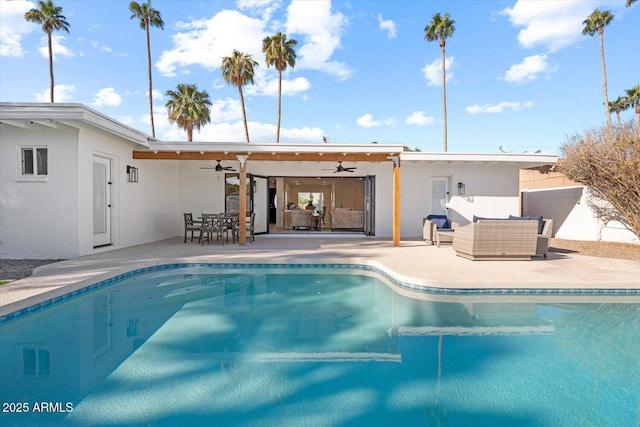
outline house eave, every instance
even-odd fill
[[[553,154],[535,153],[530,154],[528,153],[517,154],[509,153],[436,153],[414,152],[402,152],[400,156],[401,161],[454,164],[513,164],[523,169],[548,165],[552,165],[558,163],[558,156]]]
[[[108,132],[135,143],[144,147],[148,147],[151,138],[146,134],[117,121],[82,104],[76,103],[11,103],[1,102],[0,107],[0,121],[16,127],[16,123],[47,125],[53,127],[55,123],[61,123],[71,127],[79,128],[83,124]]]

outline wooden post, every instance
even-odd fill
[[[239,182],[239,228],[238,232],[239,240],[239,245],[242,246],[246,245],[246,236],[247,196],[247,173],[246,166],[247,156],[237,156],[240,163]]]
[[[392,157],[391,159],[393,162],[394,167],[393,172],[393,219],[393,246],[400,246],[400,177],[401,179],[400,170],[400,161],[399,157]]]

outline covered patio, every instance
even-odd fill
[[[218,173],[227,171],[238,172],[238,195],[246,193],[247,197],[238,197],[239,231],[239,242],[241,246],[246,244],[246,218],[255,211],[258,224],[272,222],[266,208],[276,204],[281,207],[275,211],[278,223],[284,226],[287,221],[284,217],[284,206],[292,203],[289,194],[290,184],[285,180],[295,178],[325,180],[333,179],[330,196],[324,208],[330,211],[342,206],[342,201],[336,201],[335,178],[350,178],[354,176],[363,181],[362,192],[351,195],[359,200],[354,204],[364,212],[363,233],[374,236],[376,218],[374,206],[376,198],[375,176],[391,178],[392,224],[392,238],[394,246],[398,246],[400,239],[400,159],[401,147],[396,144],[308,144],[304,145],[278,144],[254,144],[243,146],[236,144],[209,143],[193,144],[175,144],[150,141],[149,150],[133,150],[132,157],[137,160],[176,160],[197,164],[200,169],[212,169]],[[225,182],[225,211],[229,210],[226,192],[229,184]],[[254,209],[254,199],[258,199],[262,209]],[[273,187],[277,190],[275,197],[268,190]],[[223,160],[227,166],[221,167]]]

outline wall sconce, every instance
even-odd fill
[[[131,166],[127,165],[126,169],[128,177],[128,182],[137,183],[138,181],[138,168]]]
[[[459,182],[458,185],[458,195],[465,195],[465,184],[461,182]]]

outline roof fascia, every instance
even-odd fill
[[[536,154],[490,153],[434,153],[412,152],[404,152],[399,155],[402,161],[440,162],[451,163],[517,163],[521,167],[530,167],[551,164],[556,164],[559,156],[551,154]]]
[[[0,103],[0,120],[15,121],[22,120],[27,121],[60,122],[72,127],[78,127],[78,123],[82,123],[102,130],[118,136],[145,147],[149,146],[150,137],[142,132],[138,131],[115,120],[82,104],[76,103]]]
[[[403,150],[403,146],[398,144],[317,144],[301,143],[297,144],[285,143],[270,144],[260,143],[243,143],[221,142],[203,143],[205,142],[191,143],[183,143],[173,142],[169,143],[154,141],[150,141],[149,149],[153,151],[208,152],[251,153],[361,153],[386,153],[390,155],[397,155]]]

